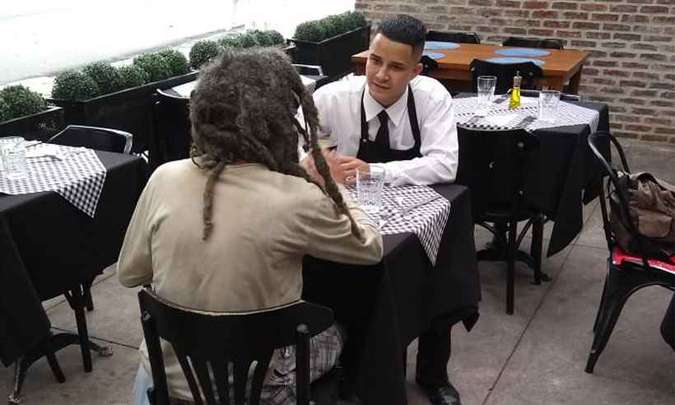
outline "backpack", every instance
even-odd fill
[[[613,191],[610,198],[610,226],[614,234],[616,241],[623,250],[632,254],[643,252],[649,257],[653,257],[668,262],[672,261],[671,256],[675,255],[675,186],[655,177],[651,174],[646,172],[634,173],[636,174],[619,173],[619,179],[618,186],[622,189]],[[628,199],[628,209],[630,218],[626,218],[618,196],[617,191],[622,191]],[[642,236],[642,245],[631,233],[628,229],[629,220],[638,234]]]

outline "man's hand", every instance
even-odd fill
[[[337,179],[338,177],[342,179],[341,183],[348,184],[352,184],[356,182],[356,174],[357,170],[363,172],[369,172],[369,164],[357,158],[343,155],[337,155],[336,158],[338,165],[333,176]]]

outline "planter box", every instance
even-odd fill
[[[296,47],[293,52],[294,56],[294,63],[314,65],[320,65],[325,75],[331,77],[341,76],[352,71],[351,56],[364,50],[368,49],[370,37],[370,26],[365,26],[327,39],[321,42],[315,42],[293,39],[288,40],[294,43]]]
[[[167,89],[196,79],[198,72],[192,72],[187,74],[170,78],[160,81],[150,83],[137,87],[123,90],[82,101],[76,101],[57,99],[49,100],[55,104],[64,108],[65,112],[65,123],[70,124],[76,124],[105,127],[127,131],[133,135],[133,143],[132,152],[139,153],[147,150],[153,135],[153,95],[156,89]]]
[[[0,123],[0,137],[15,136],[20,136],[28,140],[35,140],[46,141],[65,127],[64,120],[64,110],[60,107],[49,107],[47,110],[27,116],[20,117],[6,121]]]

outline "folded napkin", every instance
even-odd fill
[[[483,123],[486,124],[496,126],[504,127],[508,126],[508,124],[517,119],[519,115],[514,113],[504,114],[497,115],[487,116],[483,119]]]

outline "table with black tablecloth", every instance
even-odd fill
[[[18,195],[0,195],[0,284],[0,357],[6,365],[33,345],[48,336],[50,326],[40,302],[60,295],[77,285],[89,280],[116,261],[127,226],[147,177],[147,169],[144,160],[134,156],[98,151],[96,153],[106,169],[106,177],[94,218],[89,216],[53,191]]]
[[[477,319],[480,290],[475,253],[469,191],[465,187],[457,185],[437,185],[432,187],[451,203],[450,214],[442,236],[435,267],[430,261],[418,238],[412,233],[384,235],[384,257],[378,265],[360,266],[340,264],[309,258],[304,261],[304,299],[331,307],[334,311],[336,320],[347,328],[348,338],[343,355],[343,364],[353,380],[359,397],[367,404],[406,404],[403,352],[409,343],[428,329],[434,320],[441,318],[449,325],[463,320],[469,329]]]

